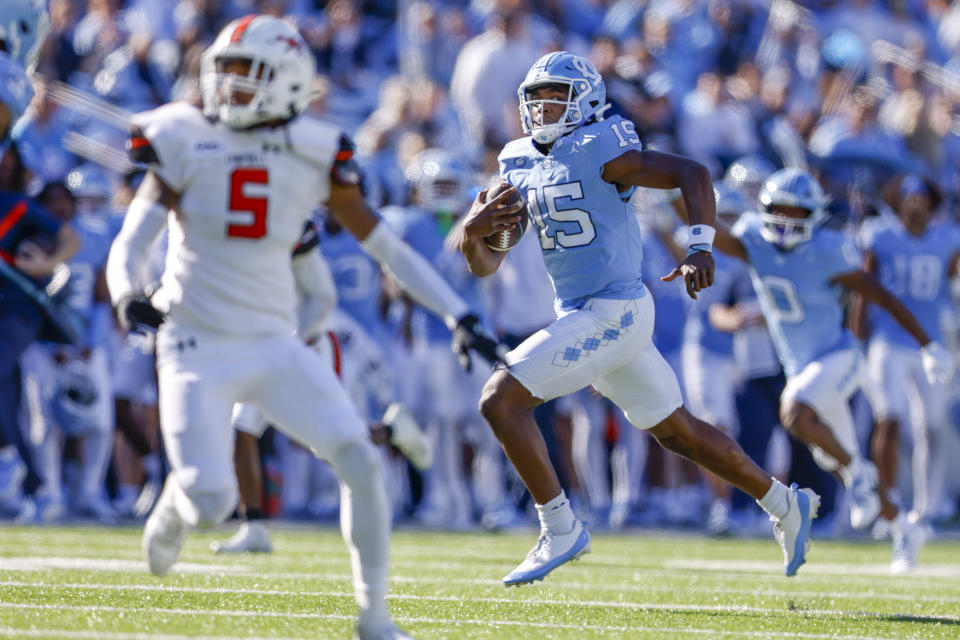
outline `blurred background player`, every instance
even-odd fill
[[[31,447],[42,485],[37,491],[32,504],[26,506],[35,513],[24,513],[24,519],[47,522],[59,519],[66,513],[63,488],[63,442],[70,436],[82,442],[77,486],[66,487],[73,495],[69,503],[78,515],[91,517],[106,523],[116,522],[117,516],[106,496],[104,482],[112,448],[114,422],[108,354],[112,317],[103,269],[112,239],[107,213],[110,185],[99,167],[84,165],[67,175],[67,184],[53,183],[46,185],[37,198],[61,223],[72,227],[80,240],[80,248],[65,264],[69,272],[66,303],[83,322],[84,332],[77,344],[66,346],[37,341],[22,356],[21,364]]]
[[[773,173],[765,182],[758,200],[763,213],[743,215],[731,232],[718,228],[718,248],[748,263],[765,318],[788,378],[779,406],[782,424],[792,435],[810,446],[820,466],[839,474],[849,494],[851,525],[859,530],[871,526],[879,515],[890,522],[894,541],[893,571],[912,569],[924,536],[921,528],[907,520],[906,513],[877,492],[877,468],[862,457],[848,401],[857,389],[872,392],[860,350],[849,331],[845,329],[838,294],[844,289],[855,292],[890,312],[921,348],[924,371],[933,381],[946,376],[950,366],[949,354],[926,333],[906,307],[862,268],[859,252],[851,239],[824,227],[827,199],[815,177],[802,170],[791,168]]]
[[[947,422],[947,398],[949,383],[932,382],[927,378],[921,354],[916,350],[911,337],[887,311],[872,307],[862,317],[866,324],[861,334],[869,337],[868,364],[870,375],[881,390],[875,409],[877,421],[871,452],[879,470],[880,490],[891,494],[891,500],[910,508],[913,519],[935,520],[941,505],[946,462],[942,442]],[[911,311],[932,341],[944,342],[944,316],[957,309],[948,282],[956,276],[960,250],[960,230],[954,222],[933,219],[942,198],[937,189],[917,174],[908,174],[894,179],[892,202],[897,217],[882,216],[872,219],[861,228],[861,243],[864,253],[864,269],[873,275]],[[911,443],[912,499],[897,499],[900,442]],[[901,425],[909,427],[901,432]]]
[[[70,322],[52,310],[44,288],[55,268],[76,252],[80,242],[71,228],[61,223],[25,197],[25,180],[0,194],[0,275],[0,501],[16,497],[26,472],[22,457],[27,453],[16,446],[21,442],[17,425],[17,417],[20,404],[20,386],[17,368],[21,354],[48,326],[47,337],[67,342],[71,341],[56,325]],[[11,0],[0,5],[0,155],[2,162],[18,154],[11,146],[13,127],[24,113],[34,93],[24,68],[33,69],[50,22],[43,2]]]
[[[406,398],[416,419],[425,426],[436,453],[436,463],[426,475],[423,500],[415,516],[419,522],[428,526],[463,531],[473,526],[475,512],[492,527],[496,527],[495,517],[506,511],[502,453],[496,440],[485,426],[477,408],[483,383],[491,371],[480,362],[464,369],[449,348],[451,333],[441,317],[416,304],[405,317],[409,327],[411,357],[401,378],[401,397]],[[426,149],[412,159],[407,176],[411,191],[411,205],[403,208],[391,207],[381,211],[385,221],[436,269],[486,322],[486,305],[479,279],[470,274],[462,255],[457,250],[450,234],[469,205],[470,172],[453,154],[440,149]],[[472,449],[472,468],[468,480],[463,461],[466,449]]]

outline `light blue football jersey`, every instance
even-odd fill
[[[717,302],[729,306],[735,302],[735,289],[738,274],[746,270],[746,266],[742,261],[718,252],[714,253],[715,267],[714,283],[710,287],[699,292],[697,300],[693,300],[685,327],[684,342],[694,343],[705,349],[722,356],[733,357],[734,334],[716,329],[710,324],[708,315],[710,306]]]
[[[643,245],[642,268],[643,279],[651,293],[655,304],[655,318],[653,334],[653,341],[660,352],[666,356],[679,352],[682,344],[687,318],[687,296],[685,287],[682,281],[663,282],[660,278],[670,272],[676,265],[676,261],[653,230],[641,224],[643,235]]]
[[[788,376],[796,375],[808,364],[835,350],[854,347],[856,343],[851,333],[843,327],[843,309],[838,301],[843,288],[831,282],[837,276],[861,269],[861,258],[853,240],[839,232],[821,227],[817,228],[810,240],[789,251],[784,251],[762,238],[760,215],[746,212],[738,221],[732,230],[733,235],[740,239],[746,249],[754,287],[780,360]]]
[[[87,329],[83,344],[92,347],[105,345],[110,321],[110,307],[105,299],[98,301],[95,294],[98,275],[105,267],[111,244],[117,229],[110,224],[110,217],[94,215],[82,215],[76,217],[71,223],[80,241],[80,245],[77,251],[66,263],[70,270],[67,303],[82,319]]]
[[[954,305],[949,292],[948,270],[953,258],[960,250],[960,228],[951,224],[930,225],[922,236],[915,236],[908,232],[899,221],[895,220],[872,221],[864,227],[860,237],[862,247],[876,255],[879,281],[910,310],[931,339],[942,341],[941,314]],[[900,326],[892,316],[882,308],[873,305],[869,308],[873,339],[914,348],[918,346],[916,340]]]
[[[433,267],[481,319],[485,316],[479,278],[471,274],[464,257],[458,250],[448,250],[443,247],[446,233],[433,213],[412,206],[403,208],[390,206],[381,211],[384,221],[417,252],[430,262]],[[411,319],[411,328],[415,338],[429,342],[450,342],[451,332],[441,317],[418,305],[414,310]]]
[[[387,335],[386,324],[380,313],[379,303],[382,290],[381,273],[379,265],[362,247],[357,239],[345,229],[333,234],[321,226],[321,240],[319,248],[321,253],[331,269],[337,293],[338,306],[362,327],[374,340],[383,341]]]
[[[532,230],[538,232],[546,267],[564,310],[579,308],[589,297],[630,299],[642,296],[644,291],[641,279],[642,235],[633,209],[621,196],[614,185],[603,180],[601,174],[605,163],[632,149],[641,150],[641,144],[632,122],[617,116],[578,128],[557,140],[547,155],[542,154],[528,137],[512,141],[504,147],[498,158],[502,177],[517,188],[527,200]]]

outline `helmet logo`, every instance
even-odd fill
[[[291,37],[280,35],[276,35],[276,41],[286,42],[289,48],[295,50],[299,51],[301,48],[300,43],[295,39]]]

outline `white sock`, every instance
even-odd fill
[[[785,517],[789,510],[789,506],[788,499],[789,491],[786,486],[777,479],[773,478],[771,487],[763,497],[755,501],[769,514],[779,520]]]
[[[564,492],[562,490],[561,493],[543,505],[537,504],[535,505],[541,525],[541,530],[545,532],[562,534],[570,532],[573,528],[576,520],[569,503]]]

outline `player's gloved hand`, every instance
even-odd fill
[[[119,322],[125,330],[142,331],[155,331],[163,322],[166,316],[154,307],[147,296],[143,291],[125,296],[117,304],[116,311]]]
[[[921,348],[921,352],[922,364],[925,375],[931,384],[938,384],[946,383],[949,379],[953,370],[954,364],[952,355],[939,343],[932,341]]]
[[[451,348],[463,368],[467,371],[471,371],[470,350],[475,351],[492,365],[499,363],[505,363],[506,347],[498,342],[483,329],[477,316],[471,313],[460,318],[454,330]]]

